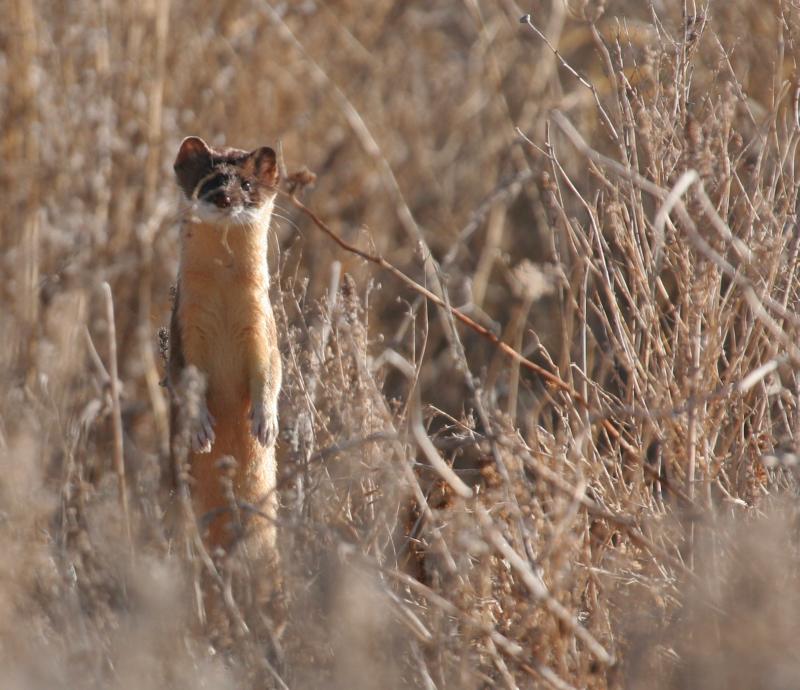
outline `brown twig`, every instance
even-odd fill
[[[118,365],[113,297],[110,284],[104,281],[103,286],[106,305],[108,327],[109,349],[109,375],[112,410],[113,436],[114,443],[113,448],[114,464],[118,479],[119,500],[130,550],[133,555],[133,543],[129,510],[126,483],[123,450],[123,435],[118,380]]]
[[[550,668],[538,662],[530,656],[523,662],[523,656],[527,654],[520,645],[501,634],[495,628],[476,617],[461,610],[454,604],[411,576],[396,570],[384,568],[380,568],[380,572],[406,585],[410,589],[423,597],[430,603],[450,615],[465,621],[485,634],[496,647],[510,657],[518,661],[525,672],[536,677],[542,677],[547,683],[553,687],[566,690],[573,687],[564,681]]]
[[[596,87],[584,77],[568,63],[555,46],[554,47],[547,37],[533,22],[530,14],[526,14],[520,18],[520,22],[527,25],[541,38],[563,67],[569,71],[583,86],[590,90],[593,96],[597,107],[602,117],[604,123],[608,129],[614,140],[618,140],[619,136],[608,114],[601,104]]]
[[[432,292],[412,279],[380,255],[368,252],[348,243],[338,235],[312,210],[307,207],[294,195],[286,194],[297,208],[311,219],[313,223],[343,249],[379,266],[393,275],[413,290],[438,306],[446,309],[458,320],[488,340],[503,352],[524,367],[537,374],[554,387],[564,391],[581,404],[589,406],[581,395],[562,379],[526,358],[503,341],[491,331],[476,322],[457,308],[449,305],[443,300]]]
[[[522,581],[533,597],[542,602],[549,612],[554,616],[579,639],[583,642],[595,658],[601,663],[612,666],[615,662],[613,654],[609,653],[596,639],[557,599],[553,597],[539,575],[533,570],[528,562],[513,549],[494,524],[487,510],[481,504],[476,504],[475,508],[478,519],[487,540],[504,558],[508,562],[512,569],[518,573]]]
[[[422,285],[411,278],[380,255],[363,250],[349,243],[336,234],[325,221],[298,199],[296,195],[282,192],[303,213],[321,230],[343,249],[358,256],[390,273],[414,291],[446,310],[456,319],[490,342],[502,352],[523,367],[542,377],[550,385],[566,393],[574,402],[591,412],[591,408],[587,400],[566,381],[531,361],[506,343],[491,331],[478,323],[458,309],[449,304]],[[621,433],[608,418],[597,417],[597,420],[604,430],[627,451],[634,454],[638,452],[623,437]]]

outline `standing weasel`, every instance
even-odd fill
[[[275,546],[274,519],[277,510],[275,444],[278,429],[277,400],[281,384],[281,364],[275,321],[269,297],[269,275],[267,257],[269,224],[277,190],[278,174],[275,151],[265,146],[249,152],[236,149],[213,149],[197,136],[183,140],[173,167],[184,196],[185,217],[180,230],[180,254],[177,290],[171,318],[168,378],[173,396],[184,367],[194,366],[206,380],[206,397],[190,427],[189,469],[193,480],[191,492],[197,516],[209,520],[206,541],[210,547],[231,548],[236,538],[234,515],[221,480],[224,472],[219,461],[226,456],[234,457],[233,488],[237,504],[257,507],[268,519],[245,509],[238,511],[247,528],[248,544],[254,544],[257,552]],[[173,443],[177,434],[173,425]]]

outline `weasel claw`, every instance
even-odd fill
[[[215,434],[213,428],[216,421],[204,405],[194,422],[190,440],[191,450],[195,453],[209,453],[215,440]]]
[[[251,427],[251,433],[259,442],[263,446],[269,446],[273,444],[277,438],[278,432],[278,419],[276,410],[268,410],[267,406],[262,403],[253,405],[250,413]]]

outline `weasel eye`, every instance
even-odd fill
[[[243,191],[247,192],[251,191],[251,185],[249,181],[245,180],[243,180],[241,184],[241,187]]]

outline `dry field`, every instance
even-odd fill
[[[0,38],[0,686],[3,690],[229,688],[800,688],[800,520],[795,472],[800,453],[800,242],[796,169],[800,139],[800,7],[790,0],[659,0],[407,1],[4,0]],[[184,533],[169,526],[167,405],[158,332],[168,319],[177,255],[177,187],[170,167],[180,141],[188,133],[240,147],[278,146],[288,175],[308,167],[317,182],[282,194],[270,256],[285,372],[279,445],[284,627],[278,642],[276,616],[227,585],[261,576],[254,564],[196,550]],[[203,622],[201,582],[211,580],[218,614]]]

